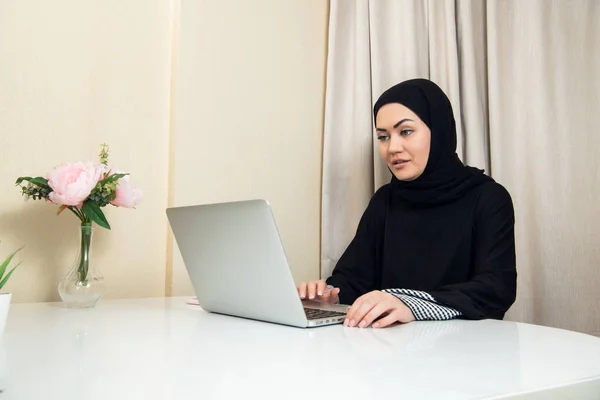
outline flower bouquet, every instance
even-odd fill
[[[68,305],[74,307],[92,307],[104,295],[104,282],[99,272],[91,266],[91,253],[93,222],[104,229],[111,229],[102,208],[110,205],[118,207],[135,208],[141,201],[143,196],[142,191],[130,182],[129,174],[115,171],[108,167],[108,145],[102,144],[98,163],[88,162],[62,163],[51,170],[46,177],[19,177],[16,181],[25,199],[42,200],[58,206],[57,215],[61,214],[64,210],[68,210],[80,219],[80,250],[72,270],[59,285],[59,295]]]

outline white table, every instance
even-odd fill
[[[185,304],[187,298],[104,300],[93,310],[68,310],[59,303],[12,304],[6,330],[1,340],[0,365],[4,365],[1,400],[175,399],[365,399],[384,398],[419,399],[485,399],[510,397],[527,398],[564,398],[565,393],[579,393],[580,398],[600,398],[600,338],[563,330],[503,321],[473,321],[419,322],[377,330],[344,327],[340,325],[307,329],[295,328],[207,313],[198,307]]]

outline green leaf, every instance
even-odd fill
[[[0,289],[5,285],[10,277],[17,268],[20,264],[21,266],[21,262],[19,262],[16,266],[12,268],[0,283]]]
[[[82,211],[94,222],[100,226],[110,230],[110,226],[104,214],[98,204],[92,201],[87,200],[83,205]]]
[[[4,275],[8,266],[12,260],[13,258],[17,253],[19,251],[24,247],[22,245],[22,247],[18,249],[7,257],[0,265],[0,277],[1,279]]]
[[[112,182],[116,182],[118,180],[130,174],[126,173],[116,173],[105,178],[98,183],[103,184]]]
[[[23,181],[26,181],[38,186],[50,190],[48,191],[52,191],[51,187],[48,184],[48,180],[42,177],[19,177],[16,182],[16,185],[20,185]]]
[[[31,177],[19,177],[16,181],[15,185],[19,185],[24,181],[28,181],[32,179]]]
[[[45,187],[46,188],[51,189],[48,183],[48,180],[42,177],[36,177],[32,179],[31,178],[30,182],[37,185],[41,187]]]

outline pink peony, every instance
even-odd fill
[[[138,188],[131,184],[129,179],[129,175],[126,176],[118,180],[117,183],[118,183],[115,189],[116,195],[115,199],[111,203],[112,205],[120,207],[130,208],[134,208],[142,201],[143,195],[142,190]]]
[[[53,190],[49,195],[49,199],[54,203],[70,206],[76,206],[81,207],[97,183],[102,177],[105,167],[101,164],[95,164],[91,162],[82,163],[81,161],[76,163],[63,163],[54,168],[48,175],[48,184]]]

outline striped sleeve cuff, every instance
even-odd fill
[[[390,293],[402,301],[412,312],[416,320],[420,321],[429,320],[447,320],[455,318],[463,314],[460,311],[438,304],[432,296],[426,292],[407,289],[386,289],[382,292]]]

